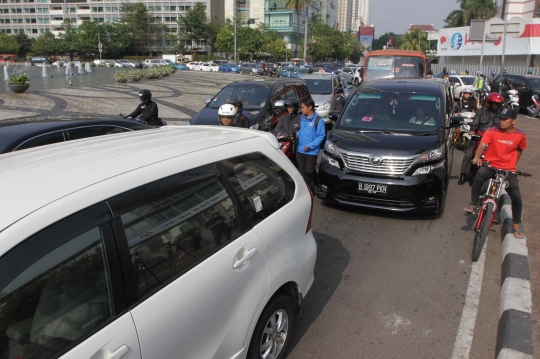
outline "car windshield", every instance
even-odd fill
[[[325,79],[307,79],[303,78],[306,83],[310,93],[313,94],[331,94],[333,93],[332,88],[332,82],[331,78]]]
[[[408,56],[373,56],[368,58],[365,78],[365,82],[369,82],[375,80],[385,78],[424,77],[424,65],[425,61],[422,57]]]
[[[528,84],[530,88],[530,89],[535,90],[540,90],[540,78],[531,78],[527,79]]]
[[[249,110],[260,110],[266,105],[269,95],[270,89],[265,87],[263,88],[259,87],[255,88],[251,87],[226,87],[214,97],[207,107],[212,109],[216,109],[234,99],[240,99],[244,104],[243,108]]]
[[[474,84],[475,77],[461,77],[461,81],[462,81],[464,85],[471,86]]]
[[[444,111],[441,107],[441,99],[438,95],[410,92],[389,92],[367,87],[362,87],[355,93],[344,110],[337,126],[342,130],[354,132],[386,131],[410,134],[415,134],[436,132],[439,128],[441,115]]]

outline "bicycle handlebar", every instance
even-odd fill
[[[503,170],[490,165],[489,166],[489,162],[485,162],[481,164],[483,165],[481,166],[486,167],[499,171],[504,171],[518,175],[526,177],[532,177],[532,174],[527,172],[521,171],[517,171]]]

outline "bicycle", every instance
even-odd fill
[[[477,206],[477,218],[473,227],[476,232],[473,244],[472,255],[472,261],[477,261],[480,256],[482,250],[488,233],[494,220],[494,215],[498,208],[498,200],[501,194],[501,191],[508,186],[508,182],[505,180],[508,174],[512,173],[526,177],[531,177],[532,174],[521,171],[514,172],[507,170],[501,170],[489,165],[487,162],[481,165],[494,169],[496,171],[492,178],[484,184],[484,194],[480,196],[479,202]]]

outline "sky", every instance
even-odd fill
[[[459,4],[454,0],[371,0],[370,19],[370,23],[375,25],[375,37],[377,38],[381,35],[387,32],[393,32],[397,34],[403,34],[409,29],[411,24],[433,24],[436,30],[445,26],[444,20],[451,11],[459,9]]]

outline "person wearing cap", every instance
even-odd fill
[[[218,111],[218,121],[219,125],[225,126],[236,127],[240,127],[247,128],[243,124],[237,121],[237,115],[238,113],[234,105],[228,103],[221,106]]]
[[[134,119],[138,117],[139,121],[150,125],[157,126],[163,126],[164,124],[162,120],[158,116],[158,106],[152,99],[152,92],[146,89],[142,89],[138,94],[140,102],[136,109],[132,113],[124,118],[132,118]]]
[[[238,124],[236,127],[250,128],[250,122],[248,118],[244,115],[242,114],[243,108],[243,103],[241,99],[237,98],[228,102],[228,103],[233,105],[236,109],[237,113],[234,119],[233,118],[233,123]]]
[[[524,238],[524,233],[521,228],[522,202],[516,173],[511,173],[516,171],[516,166],[522,154],[523,150],[527,148],[525,133],[514,126],[517,120],[517,112],[512,109],[503,109],[498,115],[498,127],[493,127],[486,131],[472,161],[474,165],[481,166],[484,161],[498,169],[511,171],[506,178],[508,184],[506,191],[511,199],[512,203],[512,213],[513,223],[512,232],[516,238]],[[494,169],[482,166],[478,170],[472,186],[471,201],[469,206],[464,209],[467,213],[475,214],[477,205],[485,181],[489,180],[495,173]],[[484,159],[480,158],[484,153]]]
[[[476,102],[472,100],[472,94],[473,92],[471,88],[464,88],[462,92],[461,91],[461,96],[459,104],[455,107],[454,111],[456,115],[457,115],[462,112],[478,112],[478,108]]]

